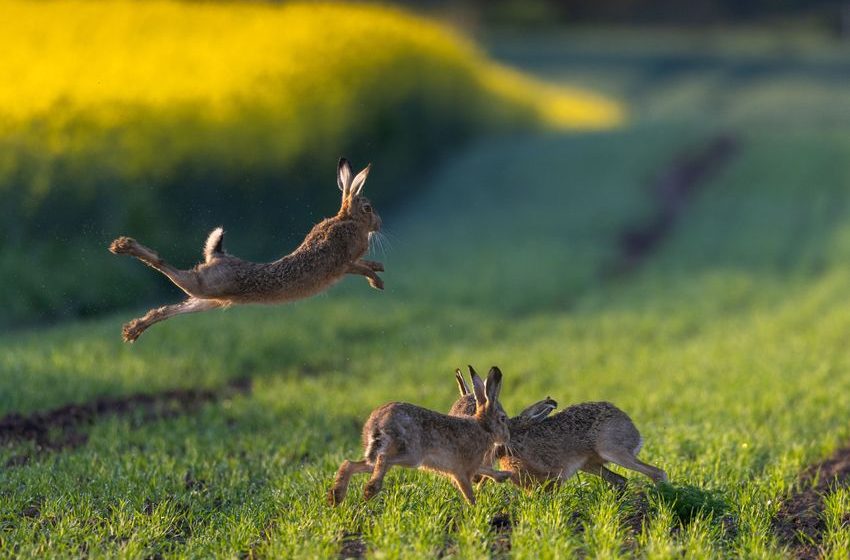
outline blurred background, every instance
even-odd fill
[[[225,225],[230,252],[250,259],[267,260],[289,251],[315,221],[335,211],[334,161],[343,154],[360,166],[374,162],[368,192],[387,217],[390,255],[424,249],[448,262],[467,262],[470,253],[480,256],[486,273],[502,247],[459,247],[453,224],[452,215],[510,212],[506,225],[523,264],[546,263],[526,270],[557,301],[651,250],[671,231],[687,195],[734,163],[742,149],[752,155],[741,172],[739,198],[752,193],[754,216],[767,212],[757,201],[783,189],[807,189],[823,208],[834,208],[848,187],[848,133],[850,121],[850,3],[824,0],[702,0],[684,3],[667,0],[547,0],[367,3],[11,2],[3,2],[0,35],[3,46],[0,99],[0,328],[11,329],[94,315],[176,294],[167,282],[126,259],[113,258],[104,248],[116,235],[133,235],[181,267],[196,263],[207,231]],[[778,221],[749,249],[712,255],[704,263],[788,264],[796,238]],[[396,287],[439,294],[457,290],[461,301],[490,298],[521,280],[510,276],[468,293],[452,280],[419,286],[400,279]],[[451,191],[443,208],[412,212],[417,196],[436,185]],[[485,203],[477,195],[496,188],[507,172],[517,190]],[[611,154],[576,160],[574,155],[599,141],[610,143]],[[566,157],[587,184],[566,186],[562,167]],[[393,246],[393,228],[421,223],[421,235],[407,235]],[[693,173],[687,165],[707,168],[664,188],[657,183],[671,173]],[[729,145],[716,161],[699,152],[719,139]],[[594,229],[562,221],[572,214],[594,217]],[[552,205],[565,213],[545,218]],[[535,192],[540,200],[516,203]],[[544,150],[534,143],[549,134]],[[729,216],[714,216],[718,229]],[[409,265],[431,260],[420,254]]]

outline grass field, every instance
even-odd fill
[[[133,347],[120,343],[120,324],[135,311],[52,329],[8,334],[0,338],[0,414],[26,414],[109,396],[192,388],[219,390],[235,379],[251,378],[251,392],[229,391],[182,412],[173,402],[102,417],[76,431],[56,428],[42,438],[42,450],[31,440],[9,442],[0,453],[0,553],[7,556],[328,557],[365,548],[366,557],[561,558],[576,555],[605,558],[737,557],[772,558],[791,555],[773,533],[773,519],[805,466],[827,456],[850,437],[850,358],[845,350],[850,318],[850,125],[840,100],[850,95],[841,58],[801,50],[792,56],[765,47],[747,51],[753,72],[744,75],[727,43],[670,64],[673,54],[657,47],[637,50],[627,36],[607,41],[554,39],[536,45],[499,40],[496,54],[517,63],[537,52],[535,70],[548,77],[573,76],[631,101],[634,121],[619,130],[580,135],[542,134],[482,141],[434,171],[427,187],[384,218],[388,241],[384,294],[372,290],[359,278],[348,279],[326,296],[278,309],[245,308],[180,318],[156,326]],[[372,408],[391,399],[447,410],[455,395],[452,370],[467,363],[500,366],[506,375],[503,403],[510,412],[548,394],[564,405],[585,400],[611,400],[630,414],[646,439],[642,458],[667,470],[673,484],[657,490],[633,474],[623,495],[584,475],[553,492],[524,493],[509,485],[483,487],[477,507],[466,507],[447,481],[425,473],[391,470],[381,497],[365,505],[358,498],[364,480],[355,480],[346,503],[335,510],[325,505],[325,494],[340,460],[359,455],[359,427]],[[687,147],[698,146],[720,129],[732,132],[741,142],[737,155],[691,201],[657,251],[628,274],[610,274],[621,257],[620,232],[650,219],[654,204],[646,185]],[[850,550],[848,490],[837,486],[824,499],[822,553],[829,558],[846,558]],[[814,90],[833,102],[810,102]],[[705,94],[706,81],[715,84],[717,95]]]

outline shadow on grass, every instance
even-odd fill
[[[660,505],[667,506],[673,513],[677,521],[683,526],[688,525],[698,517],[708,517],[715,520],[724,520],[729,510],[729,504],[715,491],[709,491],[693,485],[677,485],[666,483],[661,483],[647,494]]]

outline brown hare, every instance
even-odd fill
[[[510,444],[496,447],[492,456],[485,459],[487,470],[494,459],[498,459],[501,469],[513,472],[512,481],[518,485],[529,486],[535,482],[564,482],[579,470],[600,476],[607,482],[616,486],[624,486],[626,479],[606,468],[605,463],[611,462],[646,475],[656,482],[667,481],[665,471],[636,459],[644,441],[630,418],[610,402],[591,402],[572,405],[552,416],[548,415],[558,405],[548,397],[525,409],[520,415],[509,420]],[[456,374],[460,396],[450,410],[449,415],[462,416],[469,415],[474,410],[472,397],[459,369]]]
[[[338,163],[337,179],[342,195],[341,207],[337,214],[315,225],[300,246],[290,254],[270,263],[256,263],[243,260],[229,254],[223,250],[223,228],[217,228],[208,235],[204,250],[204,262],[189,270],[176,269],[161,259],[156,252],[127,237],[121,237],[113,241],[108,250],[115,254],[130,254],[165,275],[189,296],[184,302],[150,310],[147,314],[124,325],[123,339],[132,343],[151,325],[179,314],[198,312],[235,304],[258,303],[281,303],[309,297],[323,291],[347,274],[364,275],[372,287],[383,290],[383,281],[376,273],[384,270],[382,263],[362,259],[368,249],[370,234],[381,230],[381,220],[369,200],[361,194],[371,166],[353,176],[349,162],[343,158]]]
[[[352,474],[370,472],[371,478],[364,489],[364,499],[371,499],[380,491],[386,471],[393,466],[427,469],[448,476],[469,504],[475,503],[471,479],[477,472],[500,482],[510,479],[510,473],[482,468],[483,458],[494,446],[507,444],[509,436],[507,418],[498,403],[498,397],[501,387],[502,375],[498,368],[492,367],[484,383],[470,366],[473,387],[471,408],[468,416],[451,416],[406,403],[392,402],[374,410],[363,427],[362,438],[365,459],[358,461],[345,460],[340,466],[328,496],[329,504],[336,505],[344,500]]]

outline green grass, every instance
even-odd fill
[[[728,121],[741,136],[741,152],[693,202],[656,254],[631,276],[613,278],[605,274],[617,257],[619,231],[650,216],[647,180],[685,146],[709,136],[716,126],[699,114],[639,117],[627,130],[576,136],[545,135],[484,141],[435,171],[428,186],[385,219],[392,247],[385,256],[387,292],[372,291],[361,278],[350,278],[326,296],[280,308],[245,308],[178,318],[153,327],[135,346],[121,345],[120,326],[133,312],[51,329],[4,335],[0,340],[0,413],[29,412],[110,395],[178,387],[216,387],[246,374],[254,380],[254,392],[207,405],[197,413],[149,422],[137,416],[103,419],[91,426],[88,443],[76,449],[36,455],[29,464],[0,470],[0,550],[11,556],[213,556],[323,557],[336,555],[343,533],[361,533],[370,557],[485,558],[496,539],[490,519],[508,514],[512,522],[510,555],[515,558],[612,557],[781,557],[785,554],[770,531],[773,517],[804,466],[827,455],[850,436],[850,360],[845,347],[850,324],[850,142],[838,116],[827,131],[808,117],[788,130],[741,109],[754,101],[744,86],[727,114],[745,115]],[[673,485],[656,490],[634,473],[623,495],[583,474],[557,490],[524,493],[511,486],[488,485],[479,491],[479,505],[467,508],[447,481],[427,473],[392,470],[380,498],[364,505],[359,496],[364,480],[355,479],[345,504],[332,510],[323,499],[339,461],[359,455],[359,427],[372,408],[388,400],[406,400],[445,411],[455,396],[452,369],[467,363],[500,366],[506,375],[503,402],[510,412],[548,394],[564,405],[585,400],[611,400],[630,414],[646,439],[642,458],[667,470]],[[836,559],[849,553],[846,488],[827,495],[825,549]],[[26,443],[0,447],[0,464],[30,449]],[[781,114],[785,96],[764,109]],[[821,121],[842,108],[824,105]],[[642,525],[633,520],[645,508]]]

